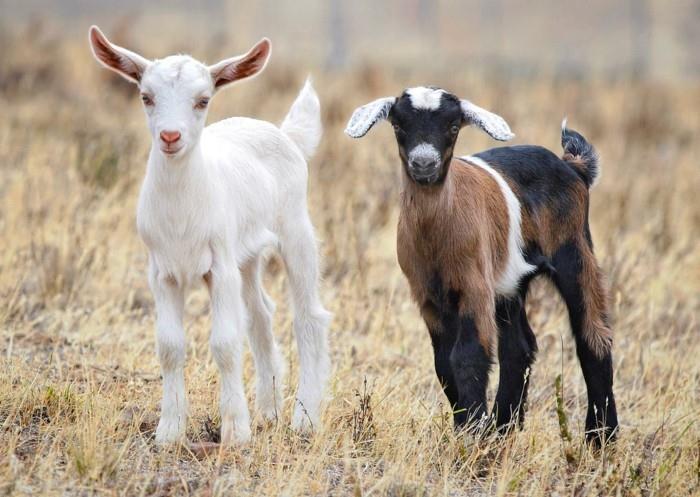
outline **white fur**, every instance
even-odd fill
[[[186,288],[205,279],[210,289],[212,310],[211,353],[221,373],[220,398],[222,443],[246,442],[251,436],[249,415],[242,379],[242,347],[247,329],[257,372],[256,403],[266,417],[276,416],[281,405],[284,367],[271,330],[273,306],[261,285],[261,252],[268,246],[278,247],[286,263],[295,313],[294,325],[300,358],[299,384],[293,422],[295,429],[311,428],[318,423],[322,398],[330,367],[325,334],[331,317],[321,303],[318,292],[319,266],[316,241],[306,205],[307,169],[305,158],[313,154],[321,135],[319,99],[308,81],[279,129],[270,123],[247,118],[231,118],[204,127],[207,111],[193,108],[198,98],[215,94],[211,69],[188,56],[174,56],[148,63],[139,84],[141,91],[151,94],[156,105],[145,108],[153,140],[138,204],[137,228],[149,251],[149,280],[156,303],[157,348],[163,375],[162,415],[155,434],[157,443],[175,442],[185,436],[187,409],[183,369],[186,349],[183,321],[183,305]],[[159,136],[162,130],[176,130],[182,134],[177,154],[164,154]]]
[[[503,194],[508,210],[509,220],[508,243],[508,258],[505,268],[498,277],[495,287],[497,294],[510,297],[515,292],[522,277],[537,269],[525,261],[522,251],[523,241],[521,227],[521,207],[519,201],[507,183],[499,173],[480,158],[472,156],[467,156],[462,158],[475,166],[480,167],[489,173],[497,182]]]
[[[422,110],[437,110],[440,106],[442,96],[445,92],[445,90],[425,87],[416,87],[405,90],[409,97],[412,105],[415,109]]]
[[[420,143],[411,150],[408,155],[408,159],[409,163],[421,158],[426,158],[431,160],[435,162],[440,162],[440,155],[439,151],[435,147],[435,146],[429,143]]]
[[[312,86],[310,78],[308,78],[305,84],[280,127],[283,132],[299,147],[305,159],[310,159],[318,147],[321,137],[322,124],[320,120],[320,102]]]
[[[365,135],[372,127],[375,123],[388,117],[390,111],[396,100],[396,97],[385,97],[373,101],[356,109],[353,113],[345,129],[345,133],[352,138],[359,138]]]
[[[345,129],[345,133],[354,138],[359,138],[363,136],[379,121],[387,118],[396,101],[395,97],[384,97],[357,108],[353,113]],[[464,118],[467,123],[478,127],[495,139],[501,141],[506,141],[515,137],[506,121],[500,116],[484,109],[462,98],[460,105]],[[440,108],[442,97],[447,91],[438,88],[416,87],[405,90],[413,107],[418,110],[427,110],[434,111]]]
[[[484,109],[463,98],[460,102],[462,111],[466,121],[479,127],[493,138],[500,141],[506,141],[511,139],[515,136],[510,129],[506,121],[500,116]]]

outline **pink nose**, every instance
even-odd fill
[[[181,137],[181,133],[177,131],[161,131],[160,136],[161,140],[167,144],[170,145],[178,141]]]

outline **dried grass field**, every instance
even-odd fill
[[[267,267],[266,286],[277,304],[274,329],[288,363],[286,403],[278,424],[265,427],[257,416],[252,444],[210,455],[195,454],[183,447],[159,451],[152,439],[159,409],[160,380],[154,340],[154,310],[146,279],[146,251],[135,231],[136,201],[150,143],[137,92],[97,68],[84,41],[7,39],[0,50],[0,423],[0,495],[253,495],[457,496],[466,495],[653,495],[700,496],[700,111],[700,86],[696,83],[567,82],[546,77],[515,82],[466,71],[434,74],[369,67],[357,72],[327,74],[275,60],[262,76],[222,93],[213,101],[210,121],[236,114],[281,121],[308,72],[313,72],[322,103],[325,133],[319,153],[310,163],[310,208],[324,258],[323,300],[335,315],[330,334],[333,373],[321,430],[310,439],[300,437],[288,429],[297,365],[282,261],[272,256]],[[441,85],[507,117],[517,136],[515,143],[539,143],[559,153],[559,122],[567,114],[571,126],[586,135],[602,154],[604,176],[592,194],[591,223],[599,261],[608,277],[615,337],[614,366],[621,431],[617,445],[597,455],[582,445],[586,395],[563,306],[551,287],[537,283],[529,300],[529,315],[541,348],[532,375],[528,414],[524,430],[505,437],[475,441],[454,435],[449,410],[434,374],[430,342],[396,261],[395,244],[400,166],[389,126],[381,126],[361,141],[352,141],[341,132],[354,107],[418,83]],[[190,295],[187,304],[188,359],[186,374],[191,410],[187,436],[192,442],[217,440],[217,373],[208,350],[208,298],[203,287]],[[475,130],[463,130],[457,152],[464,154],[495,145]],[[245,366],[249,401],[253,400],[251,359],[247,353]],[[556,413],[562,407],[571,437],[567,437]],[[557,396],[554,380],[561,374],[563,387]],[[491,399],[497,378],[497,366],[491,376]]]

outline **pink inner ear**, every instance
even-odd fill
[[[98,31],[94,30],[91,33],[91,40],[96,56],[107,65],[116,69],[122,70],[122,59],[120,55],[116,53],[105,39],[101,35]]]
[[[141,71],[138,65],[129,58],[121,54],[113,48],[107,39],[98,31],[94,29],[90,34],[93,49],[96,55],[103,63],[128,77],[136,81],[140,81],[141,75]]]
[[[270,45],[267,40],[263,40],[250,50],[251,51],[240,60],[227,65],[220,70],[214,77],[215,83],[215,88],[222,86],[235,81],[255,75],[263,69],[270,51]]]

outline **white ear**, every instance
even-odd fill
[[[375,123],[388,117],[390,111],[396,100],[396,97],[385,97],[369,103],[356,109],[350,119],[344,132],[351,137],[355,138],[359,138],[365,135],[372,127]]]
[[[463,115],[468,124],[473,124],[479,127],[493,138],[500,141],[506,141],[511,139],[515,136],[511,131],[508,124],[503,118],[476,105],[467,100],[461,100],[461,107]]]
[[[264,69],[269,59],[271,48],[271,44],[269,39],[263,38],[244,55],[239,56],[223,60],[209,67],[209,70],[216,90],[236,81],[256,75]]]
[[[116,72],[126,79],[134,83],[139,83],[144,72],[150,63],[149,60],[135,53],[111,43],[97,26],[93,25],[89,31],[89,40],[94,57],[104,66]]]

